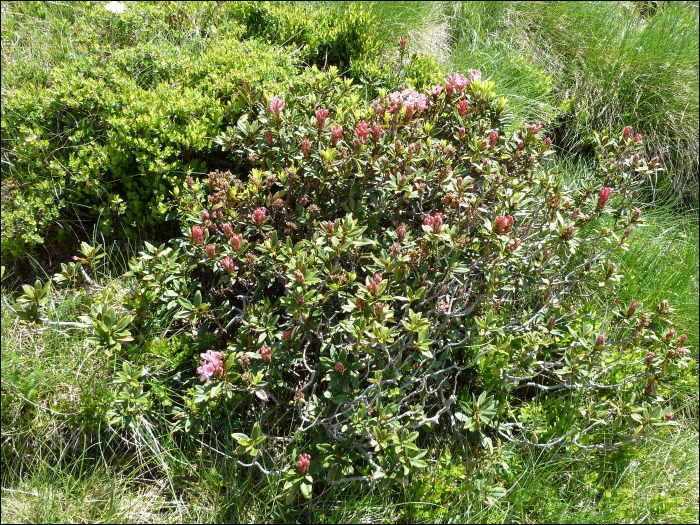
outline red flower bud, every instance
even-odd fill
[[[254,222],[257,227],[261,227],[263,224],[265,220],[266,215],[266,211],[262,208],[257,208],[253,213],[253,218]]]
[[[339,374],[343,374],[345,369],[344,364],[338,361],[335,365],[335,371]]]
[[[333,235],[334,233],[334,226],[335,226],[333,221],[327,221],[326,224],[326,231],[328,235]]]
[[[465,117],[469,111],[469,104],[467,100],[463,99],[459,101],[459,113],[461,117]],[[465,133],[461,133],[462,137]]]
[[[241,248],[242,236],[238,234],[232,234],[231,240],[230,241],[232,250],[237,253],[240,249]]]
[[[305,278],[304,277],[303,273],[299,270],[297,268],[294,273],[295,279],[297,283],[303,283]]]
[[[403,241],[405,239],[406,235],[406,231],[404,226],[399,226],[399,228],[397,228],[397,236],[399,240],[399,241]]]
[[[301,144],[303,156],[308,159],[309,157],[310,159],[310,142],[306,137],[302,142]]]
[[[267,130],[264,134],[264,138],[266,143],[268,147],[272,147],[273,143],[273,135],[271,130]]]
[[[283,333],[282,337],[285,343],[286,342],[287,344],[291,344],[291,331],[283,331]]]
[[[642,141],[643,139],[641,134],[637,133],[634,138],[634,142],[636,143]]]
[[[204,241],[204,236],[205,228],[201,226],[194,226],[192,229],[192,233],[191,237],[194,244],[198,245],[202,245]]]
[[[688,335],[684,334],[680,336],[677,342],[678,345],[681,346],[687,341],[687,336]]]
[[[222,225],[223,232],[227,239],[231,239],[233,235],[233,233],[232,226],[230,222],[227,222]]]
[[[635,314],[638,303],[635,299],[631,303],[630,307],[628,309],[627,313],[627,317],[631,317]]]
[[[335,146],[340,138],[342,137],[343,130],[342,126],[338,123],[334,123],[330,128],[332,136],[331,141],[332,146]]]
[[[316,126],[319,130],[323,130],[325,126],[325,122],[327,117],[329,113],[326,108],[319,108],[315,114],[316,122]]]
[[[382,129],[380,124],[379,123],[375,123],[372,128],[372,133],[374,141],[378,141],[380,137]]]
[[[205,248],[206,253],[209,258],[213,260],[216,259],[216,249],[214,245],[212,244],[208,244]]]
[[[206,210],[202,210],[201,214],[201,218],[202,222],[206,222],[210,220],[210,216],[208,211]]]
[[[226,256],[220,262],[223,267],[227,273],[227,274],[231,275],[233,273],[234,269],[234,265],[233,261],[230,257]]]
[[[605,344],[605,338],[603,335],[601,335],[597,338],[594,348],[596,350],[602,349]]]
[[[612,189],[608,187],[603,187],[600,192],[599,197],[597,204],[597,209],[602,210],[605,206],[611,194]]]
[[[632,130],[631,126],[627,126],[624,128],[623,135],[623,141],[626,142],[629,140]]]
[[[298,458],[297,464],[299,472],[302,474],[306,474],[309,470],[311,457],[309,454],[301,454]]]
[[[550,331],[554,328],[556,321],[555,317],[552,317],[549,321],[546,328]]]
[[[374,306],[374,310],[375,314],[377,317],[381,317],[383,313],[384,305],[381,303],[376,303]]]
[[[647,365],[651,365],[655,356],[654,352],[649,351],[646,356],[646,360],[645,360]]]
[[[264,362],[269,363],[271,360],[271,348],[266,345],[260,348],[260,354]]]
[[[499,139],[499,135],[496,131],[492,131],[489,136],[489,149],[494,149],[497,144]]]
[[[641,210],[635,208],[632,215],[632,222],[637,222],[639,219],[641,215]]]
[[[364,312],[364,311],[366,304],[365,300],[363,299],[358,295],[356,295],[355,302],[356,305],[358,309]]]
[[[402,37],[400,40],[400,51],[403,52],[405,51],[406,47],[407,39],[406,37]]]
[[[669,304],[667,300],[662,300],[659,306],[659,311],[663,313],[667,313],[669,310]]]

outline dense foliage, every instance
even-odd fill
[[[460,439],[476,440],[489,450],[501,439],[543,447],[564,446],[589,450],[613,448],[638,438],[650,427],[673,424],[673,415],[655,389],[674,366],[687,364],[685,340],[668,327],[671,305],[620,304],[614,293],[623,274],[609,258],[614,251],[627,248],[643,218],[633,204],[639,186],[659,169],[656,158],[648,161],[639,155],[644,138],[627,127],[620,137],[597,135],[597,167],[590,177],[567,186],[550,164],[551,139],[542,140],[540,122],[507,133],[507,100],[498,97],[478,71],[450,75],[429,90],[380,91],[378,99],[363,103],[358,88],[331,67],[327,72],[312,69],[252,102],[237,122],[215,140],[237,162],[238,171],[213,171],[202,181],[190,177],[173,188],[184,236],[160,247],[149,245],[129,266],[134,282],[123,314],[97,302],[79,324],[95,329],[91,340],[97,350],[126,357],[115,378],[116,390],[85,407],[86,421],[97,415],[116,428],[137,430],[165,408],[171,429],[189,434],[226,432],[237,440],[238,463],[285,476],[288,504],[299,493],[309,498],[313,479],[405,481],[410,473],[425,466],[418,431],[445,424]],[[136,335],[164,331],[166,340],[149,345],[154,371],[133,367],[124,351]],[[88,269],[101,255],[85,243],[78,263],[67,264],[54,280],[75,285],[91,282]],[[25,288],[23,319],[29,324],[53,324],[40,313],[48,284]]]

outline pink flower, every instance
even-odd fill
[[[262,226],[265,220],[266,215],[266,211],[262,208],[257,208],[253,213],[253,219],[255,223],[255,224],[258,228]]]
[[[291,331],[283,331],[282,339],[288,344],[291,344]]]
[[[430,92],[431,95],[436,98],[442,92],[443,88],[442,86],[433,86]]]
[[[208,382],[212,376],[220,377],[223,373],[223,364],[221,359],[223,355],[223,352],[217,352],[210,350],[208,350],[200,355],[203,359],[200,363],[201,366],[197,370],[200,375],[200,380]]]
[[[630,126],[626,126],[624,129],[623,133],[623,137],[622,137],[624,142],[627,142],[629,139],[632,131],[632,127]]]
[[[654,352],[649,351],[646,356],[646,358],[645,360],[647,365],[651,365],[655,356]]]
[[[206,222],[210,220],[210,216],[208,211],[205,209],[206,210],[202,210],[201,215],[200,213],[202,222]]]
[[[338,361],[335,365],[335,371],[339,374],[343,374],[345,369],[344,364]]]
[[[650,166],[653,167],[657,165],[659,161],[659,158],[660,157],[656,156],[652,158],[650,162]]]
[[[395,148],[396,152],[399,152],[401,150],[402,146],[401,141],[398,139],[396,139],[395,144]]]
[[[216,259],[216,249],[214,245],[212,244],[207,244],[205,248],[206,253],[209,258],[213,260]]]
[[[534,156],[532,156],[528,159],[527,166],[530,167],[534,164],[535,160]]]
[[[633,212],[631,220],[633,221],[631,222],[637,222],[639,219],[641,215],[641,210],[635,208]]]
[[[562,234],[563,238],[568,240],[569,238],[570,240],[573,235],[574,231],[574,225],[570,225]]]
[[[371,131],[364,120],[356,127],[356,133],[361,143],[365,144],[368,137]]]
[[[192,229],[192,242],[197,245],[202,245],[204,241],[204,236],[205,228],[202,226],[194,226]]]
[[[303,283],[305,279],[303,274],[298,268],[294,273],[295,279],[297,283]]]
[[[402,188],[406,183],[407,179],[405,175],[402,175],[399,181],[399,187]]]
[[[276,96],[273,96],[270,103],[269,108],[270,112],[279,118],[283,109],[285,105],[285,100],[281,99]]]
[[[326,108],[319,108],[316,112],[315,116],[316,120],[316,126],[319,130],[323,130],[325,126],[325,122],[327,117],[329,113]]]
[[[537,134],[540,130],[542,127],[542,123],[538,121],[536,124],[530,126],[530,128],[529,128],[533,135],[537,135]]]
[[[264,134],[264,138],[266,143],[268,147],[272,147],[273,143],[273,135],[271,130],[267,130]]]
[[[466,136],[466,130],[464,126],[461,126],[459,130],[459,136],[462,138]]]
[[[465,117],[469,111],[469,104],[467,100],[463,99],[459,101],[459,113],[461,117]]]
[[[555,317],[551,317],[551,318],[546,326],[547,330],[551,331],[554,328],[556,321]]]
[[[545,144],[548,149],[551,146],[552,142],[551,138],[549,137],[548,136],[545,140]]]
[[[301,305],[305,304],[305,302],[306,300],[304,295],[299,295],[296,300],[297,304]]]
[[[631,303],[630,307],[628,309],[627,313],[627,317],[632,317],[635,313],[638,306],[638,302],[635,300],[634,299]]]
[[[496,131],[492,131],[489,136],[489,147],[490,149],[494,149],[497,144],[499,139],[499,135]]]
[[[597,204],[597,209],[602,210],[605,206],[611,194],[612,189],[608,187],[603,187],[600,192],[599,197]]]
[[[328,235],[333,235],[334,233],[334,227],[335,225],[333,221],[327,221],[326,224],[326,231]]]
[[[667,333],[665,337],[665,341],[667,342],[672,340],[676,335],[676,331],[674,329],[670,329]]]
[[[445,84],[445,89],[450,96],[453,92],[460,93],[468,86],[468,82],[464,75],[456,73],[448,74],[443,81]],[[471,78],[472,70],[469,70],[470,76],[469,84],[471,82]],[[479,75],[480,78],[480,72]]]
[[[400,40],[400,51],[403,52],[404,52],[406,47],[407,39],[406,37],[402,37]]]
[[[233,251],[237,253],[240,249],[241,247],[242,235],[237,234],[233,234],[231,238],[231,247]]]
[[[427,214],[425,218],[424,219],[424,225],[431,226],[433,225],[434,219],[430,214]]]
[[[381,284],[383,277],[380,273],[376,273],[373,279],[373,282],[377,284]]]
[[[474,82],[478,80],[481,80],[482,76],[482,74],[479,70],[475,70],[469,69],[468,72],[469,79],[468,80],[468,84],[466,85],[470,85]]]
[[[364,311],[366,304],[365,300],[363,299],[358,295],[356,295],[355,302],[356,305],[358,309],[364,312]]]
[[[405,105],[407,106],[407,117],[410,121],[412,114],[416,111],[424,111],[427,107],[427,99],[425,95],[414,90],[410,89],[407,89],[402,92],[401,96]],[[408,111],[410,108],[410,116]]]
[[[687,336],[686,334],[682,334],[679,338],[677,342],[678,345],[681,346],[687,341]]]
[[[233,260],[229,257],[227,256],[220,260],[221,264],[227,273],[230,275],[233,273],[234,269],[234,265]]]
[[[634,138],[634,142],[636,143],[642,141],[643,139],[641,134],[637,133]]]
[[[374,312],[377,317],[381,317],[383,314],[384,307],[383,303],[379,303],[379,302],[374,305]]]
[[[341,138],[343,132],[343,128],[342,127],[339,123],[335,123],[330,128],[332,136],[331,141],[332,146],[335,146],[340,138]]]
[[[310,142],[306,137],[302,142],[301,144],[303,156],[306,158],[310,158]]]
[[[308,454],[301,454],[298,459],[297,463],[298,469],[301,474],[305,474],[309,471],[311,456]]]
[[[260,354],[264,362],[269,363],[271,360],[271,349],[269,346],[265,345],[264,346],[260,348]]]
[[[659,306],[659,308],[660,312],[665,313],[667,313],[669,310],[669,304],[667,300],[662,300]]]
[[[597,339],[594,348],[597,350],[602,349],[605,344],[605,338],[603,335],[599,335]]]
[[[458,177],[456,180],[457,185],[458,187],[462,187],[463,185],[463,179],[462,177]]]
[[[443,223],[442,219],[442,215],[441,213],[437,213],[433,218],[432,229],[433,227],[433,232],[437,234],[440,233]]]
[[[405,239],[406,235],[406,231],[404,226],[399,226],[397,229],[397,236],[399,240],[399,241],[403,241]]]
[[[232,226],[230,222],[227,222],[222,225],[223,232],[227,239],[231,239],[233,235],[233,233]]]
[[[372,128],[373,140],[378,141],[380,137],[382,129],[380,124],[379,123],[375,123]]]
[[[500,216],[496,217],[495,223],[494,230],[497,234],[508,233],[511,231],[514,224],[514,220],[512,216],[508,215],[506,216]]]
[[[663,418],[666,421],[672,421],[675,417],[675,416],[674,412],[670,412],[666,414],[665,414]]]

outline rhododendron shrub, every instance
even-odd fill
[[[212,421],[249,421],[235,433],[240,463],[285,476],[287,493],[309,496],[312,479],[403,481],[415,469],[423,467],[425,451],[416,445],[420,430],[438,426],[465,440],[477,440],[489,448],[495,440],[590,450],[605,449],[640,438],[649,427],[673,424],[655,387],[675,366],[688,364],[684,344],[669,329],[672,304],[621,304],[614,291],[625,273],[612,262],[614,251],[626,249],[643,217],[632,207],[639,186],[659,169],[643,159],[641,144],[619,137],[596,135],[597,169],[575,184],[565,183],[548,159],[553,150],[537,122],[512,130],[506,104],[478,71],[450,75],[426,91],[381,92],[378,99],[364,104],[359,90],[331,70],[310,70],[276,91],[276,105],[261,99],[251,112],[216,140],[240,166],[237,172],[213,172],[201,182],[189,178],[177,195],[184,227],[167,264],[147,285],[161,287],[149,297],[169,309],[175,330],[196,334],[205,358],[178,372],[193,378],[173,416],[173,427],[192,432],[209,428]],[[145,319],[154,308],[137,293],[131,302]],[[133,276],[143,278],[150,260],[132,264]]]

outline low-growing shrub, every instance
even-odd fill
[[[229,155],[250,167],[241,173],[214,171],[203,181],[190,178],[174,190],[185,235],[168,246],[150,246],[129,265],[134,284],[123,313],[98,303],[81,323],[94,329],[94,348],[123,358],[109,412],[99,414],[117,429],[136,429],[165,408],[173,431],[234,437],[238,448],[215,451],[236,455],[240,464],[285,477],[286,503],[311,495],[313,481],[377,480],[404,483],[413,471],[426,466],[418,432],[442,425],[456,437],[492,449],[498,440],[590,451],[612,448],[641,438],[651,427],[673,424],[673,416],[656,390],[674,367],[688,364],[684,339],[669,328],[670,304],[620,304],[614,291],[625,273],[609,259],[614,250],[626,249],[643,219],[632,203],[640,185],[660,168],[638,155],[644,139],[627,127],[619,137],[597,135],[597,169],[586,179],[567,186],[546,158],[553,151],[538,122],[507,133],[507,103],[477,71],[448,75],[442,84],[423,91],[382,92],[372,103],[362,103],[358,89],[332,69],[305,73],[259,102],[216,140]],[[25,322],[51,324],[41,313],[46,285],[25,288]],[[146,363],[129,339],[150,338],[156,329],[161,335],[147,347],[159,357]],[[58,281],[67,282],[83,272],[67,266]],[[99,255],[83,246],[82,267]]]

